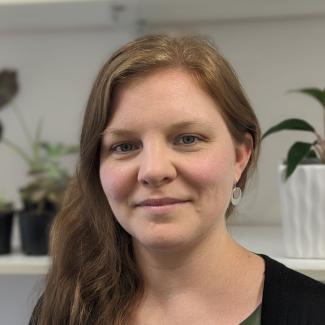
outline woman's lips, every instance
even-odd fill
[[[179,199],[175,198],[166,197],[164,198],[151,198],[140,202],[137,206],[162,206],[175,204],[180,203],[188,202],[188,200]]]
[[[173,210],[183,206],[189,202],[188,200],[183,200],[167,198],[163,198],[165,199],[149,199],[142,202],[138,205],[137,206],[142,209],[143,209],[148,212],[154,214],[164,214],[173,211]]]

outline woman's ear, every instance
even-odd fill
[[[234,181],[238,182],[240,178],[242,173],[245,169],[248,163],[252,153],[253,143],[253,139],[251,135],[252,134],[247,133],[246,132],[244,141],[241,143],[237,144],[235,149],[236,151],[235,175],[236,179]]]

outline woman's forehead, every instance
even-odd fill
[[[119,111],[118,115],[128,115],[123,117],[125,118],[132,114],[135,119],[140,115],[151,113],[158,117],[161,112],[170,113],[179,113],[183,115],[187,115],[193,119],[204,111],[203,106],[208,107],[213,107],[213,110],[220,109],[215,101],[199,84],[190,74],[178,69],[177,70],[165,69],[151,74],[141,79],[133,80],[129,83],[120,86],[115,90],[110,107],[111,109],[111,118]]]

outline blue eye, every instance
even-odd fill
[[[125,142],[125,143],[116,144],[111,147],[110,151],[115,153],[122,154],[126,154],[134,151],[139,149],[139,145],[132,143]],[[187,134],[189,135],[183,135],[178,137],[175,144],[179,145],[190,146],[202,141],[204,140],[200,137],[195,135]]]
[[[123,144],[114,145],[111,150],[114,152],[125,153],[132,151],[137,149],[137,146],[133,144],[129,143],[121,143]]]
[[[197,142],[198,141],[202,140],[201,139],[200,137],[192,135],[183,135],[185,136],[181,136],[180,139],[182,142],[182,144],[189,145],[190,145]]]

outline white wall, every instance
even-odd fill
[[[43,277],[35,275],[0,275],[0,325],[27,325],[30,317],[31,312],[39,296],[42,285]]]
[[[325,43],[323,42],[325,26],[325,18],[309,19],[256,21],[183,26],[157,26],[147,31],[164,31],[169,30],[175,33],[187,32],[202,33],[213,38],[222,52],[230,61],[236,69],[260,120],[263,130],[286,117],[297,117],[306,118],[321,130],[321,109],[311,100],[300,95],[285,95],[286,90],[308,86],[324,86],[324,63]],[[69,143],[77,143],[79,134],[82,114],[91,84],[100,65],[111,51],[134,36],[134,31],[113,32],[108,30],[87,31],[0,33],[0,68],[9,67],[18,69],[20,78],[21,91],[17,100],[17,104],[30,124],[34,128],[39,117],[44,116],[44,138]],[[280,221],[276,183],[278,162],[284,157],[295,136],[284,133],[269,139],[264,143],[257,177],[240,209],[241,213],[233,218],[232,223],[276,224]],[[32,288],[42,277],[8,277],[0,276],[0,311],[1,319],[6,319],[5,324],[24,324],[32,302],[25,299],[32,295]],[[26,181],[26,165],[6,148],[0,145],[0,191],[5,191],[8,197],[18,201],[16,189]],[[1,118],[5,125],[7,136],[26,147],[26,142],[11,110],[7,109],[1,113]],[[11,301],[16,301],[15,309],[9,307]]]

